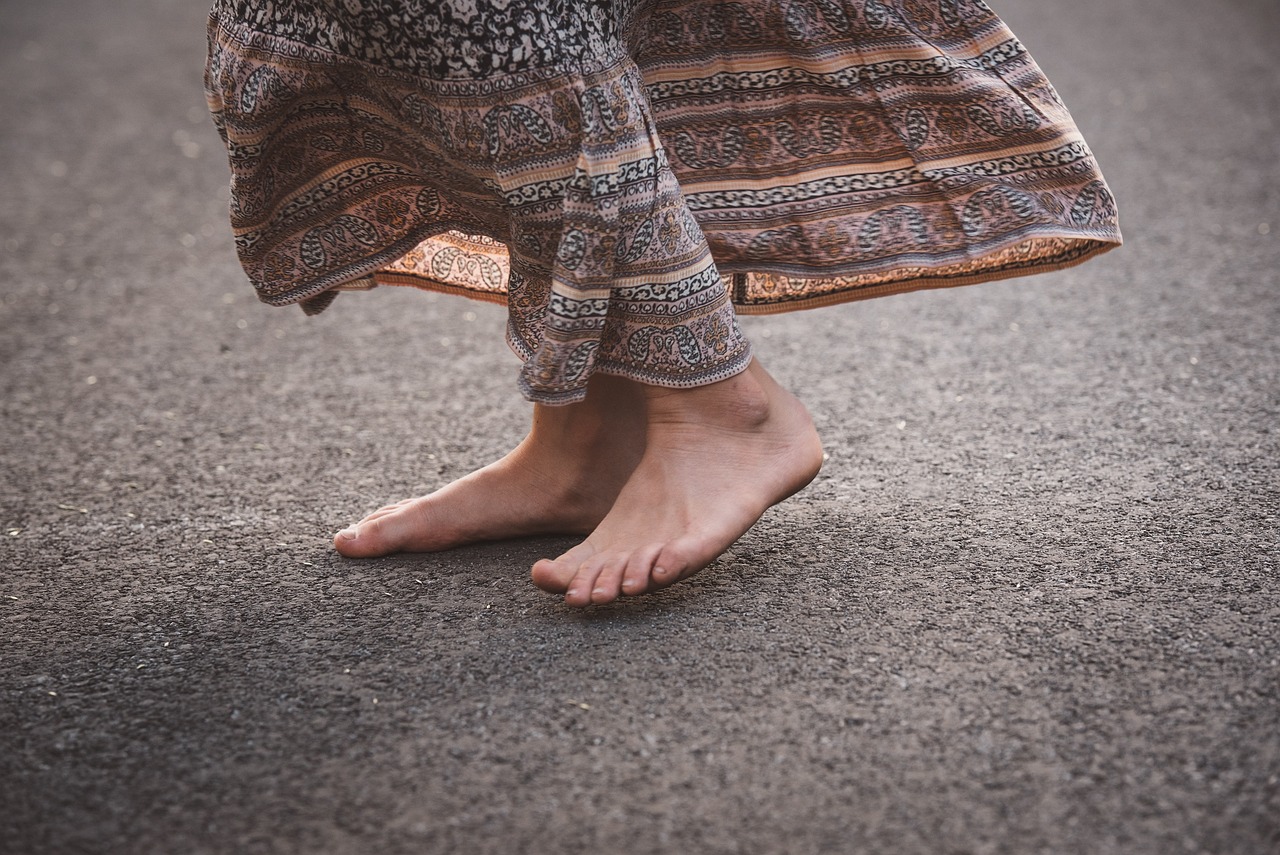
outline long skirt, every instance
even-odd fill
[[[506,303],[509,343],[523,360],[520,389],[531,400],[552,404],[579,401],[596,370],[671,388],[702,385],[733,376],[751,360],[735,314],[773,312],[1065,268],[1121,243],[1114,200],[1064,104],[1020,42],[981,0],[443,0],[217,0],[210,16],[206,85],[211,111],[228,148],[232,174],[231,219],[240,260],[263,301],[319,312],[342,290],[406,284]]]

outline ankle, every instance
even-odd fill
[[[774,401],[769,389],[749,370],[710,385],[688,389],[649,387],[648,400],[651,424],[686,424],[740,431],[752,431],[763,427],[774,414]]]

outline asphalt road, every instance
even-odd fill
[[[203,4],[160,0],[8,2],[0,6],[0,525],[0,853],[41,853],[1127,853],[1255,855],[1280,852],[1280,244],[1280,7],[1272,0],[996,1],[1073,108],[1119,199],[1127,246],[1081,268],[1038,278],[891,298],[746,323],[766,361],[811,407],[831,457],[817,483],[769,515],[708,572],[661,595],[577,613],[527,583],[527,565],[567,541],[509,542],[447,553],[350,563],[328,549],[329,533],[382,503],[439,485],[505,452],[526,420],[498,308],[395,288],[344,296],[319,319],[257,304],[237,266],[225,220],[227,164],[202,106]]]

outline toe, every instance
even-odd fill
[[[396,511],[402,503],[394,504],[383,506],[365,515],[357,524],[366,522],[380,517]]]
[[[614,556],[599,562],[600,569],[591,590],[590,601],[596,604],[604,604],[617,599],[620,593],[623,578],[627,563],[627,555]]]
[[[634,596],[642,594],[649,590],[652,571],[655,562],[661,550],[661,545],[652,545],[636,551],[630,556],[627,562],[622,583],[622,594],[629,596]]]
[[[361,558],[374,557],[383,553],[376,544],[376,540],[369,535],[369,529],[368,524],[352,526],[337,533],[334,538],[334,548],[343,556],[349,558]]]
[[[543,558],[534,563],[531,572],[532,580],[535,586],[547,592],[560,594],[565,592],[574,575],[571,567],[563,567],[558,561]]]
[[[334,537],[334,545],[338,552],[346,557],[354,558],[377,557],[396,551],[400,546],[401,535],[394,523],[394,518],[367,518],[359,523],[341,531]]]
[[[601,563],[593,561],[589,561],[582,564],[569,584],[564,597],[566,604],[575,607],[584,607],[593,603],[593,593],[596,581],[602,569]]]
[[[352,525],[334,534],[333,542],[335,549],[342,555],[346,557],[360,557],[357,546],[359,539],[359,527]]]
[[[365,517],[361,522],[362,523],[374,521],[400,512],[401,508],[398,506],[390,506],[381,508]]]
[[[535,586],[550,593],[561,594],[565,593],[583,563],[592,557],[594,551],[588,544],[584,543],[576,546],[555,559],[541,559],[533,565],[531,575]]]
[[[667,545],[660,550],[653,563],[651,577],[654,587],[663,587],[673,584],[701,568],[687,549],[683,549],[677,545]]]

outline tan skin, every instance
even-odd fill
[[[587,534],[584,541],[555,559],[542,559],[532,566],[533,584],[579,607],[646,593],[682,580],[706,567],[755,523],[765,510],[807,485],[823,462],[820,443],[805,407],[753,360],[746,371],[726,380],[693,389],[665,389],[614,377],[596,376],[583,402],[565,407],[536,406],[530,435],[506,457],[429,495],[383,508],[335,537],[335,547],[346,557],[369,557],[405,551],[436,551],[478,541],[550,533]]]

